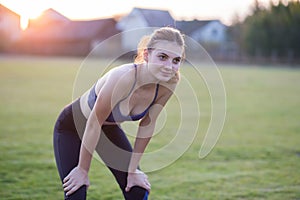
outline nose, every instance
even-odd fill
[[[175,64],[172,65],[172,70],[177,72],[179,70],[179,66]]]
[[[165,65],[166,70],[171,71],[178,71],[179,67],[175,64],[171,62],[169,62],[166,64]]]
[[[170,71],[170,70],[174,70],[173,64],[172,61],[167,61],[165,64],[165,68]]]

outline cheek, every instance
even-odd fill
[[[148,64],[150,65],[153,70],[158,70],[165,64],[163,62],[158,59],[155,58],[151,58],[153,59],[149,60]]]
[[[152,63],[154,62],[150,63],[152,64],[148,63],[149,71],[153,74],[159,73],[159,72],[161,68],[161,66],[157,63]]]
[[[180,65],[174,65],[173,68],[173,70],[177,72],[178,70],[179,72]]]
[[[162,63],[162,61],[161,61],[156,57],[151,57],[151,60],[148,61],[155,65],[158,65]]]

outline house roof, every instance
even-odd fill
[[[186,21],[182,20],[184,21],[176,21],[176,28],[177,28],[184,33],[184,34],[189,35],[198,29],[205,26],[206,25],[211,22],[216,22],[220,20],[198,20]]]
[[[44,11],[42,15],[38,18],[31,21],[29,26],[24,33],[24,37],[28,37],[29,38],[33,37],[38,40],[54,40],[73,41],[78,40],[105,39],[119,32],[115,29],[116,22],[114,18],[110,18],[94,20],[84,21],[73,21],[53,9],[49,9]]]
[[[134,10],[140,12],[148,24],[148,26],[153,27],[173,26],[174,26],[175,21],[171,15],[170,15],[169,11],[165,10],[157,10],[138,8],[134,8]]]
[[[0,5],[0,14],[7,13],[9,13],[20,18],[20,15],[13,11],[1,4]]]
[[[64,21],[66,22],[71,21],[69,19],[60,13],[55,10],[51,8],[46,10],[42,13],[41,17],[47,17],[49,19],[57,21]]]
[[[68,24],[67,24],[66,28],[70,29],[67,31],[63,31],[67,33],[63,35],[68,38],[79,39],[100,38],[98,37],[105,38],[117,33],[117,31],[115,28],[116,21],[112,18],[107,18],[105,19],[96,20],[88,21],[73,21]]]
[[[88,21],[69,21],[66,23],[55,23],[51,25],[43,26],[34,26],[26,30],[23,37],[33,37],[38,40],[54,40],[58,41],[59,40],[68,41],[83,40],[100,39],[104,39],[117,33],[118,32],[115,27],[116,21],[112,18],[108,18],[104,19]]]
[[[51,8],[44,11],[43,12],[38,18],[34,19],[30,19],[29,22],[28,27],[30,28],[35,27],[48,26],[52,24],[53,23],[69,23],[71,20],[66,17],[60,13],[55,10]]]

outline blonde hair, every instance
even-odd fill
[[[141,39],[138,45],[137,51],[137,55],[134,61],[134,63],[138,64],[144,62],[144,58],[143,54],[145,49],[152,50],[150,49],[154,48],[154,45],[160,41],[166,41],[175,42],[184,49],[185,45],[184,38],[183,34],[180,33],[180,31],[174,28],[168,27],[165,27],[157,29],[150,35],[147,35],[141,38]],[[174,77],[169,80],[170,83],[175,83],[179,81],[180,77],[179,71],[177,71]],[[184,54],[183,52],[183,56],[184,58]]]

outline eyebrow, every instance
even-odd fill
[[[170,57],[169,55],[163,52],[159,52],[159,54],[161,54],[165,56]],[[181,61],[182,57],[179,56],[172,59],[180,59]]]

